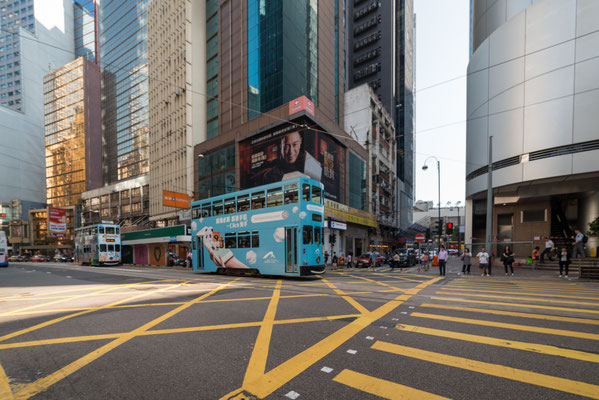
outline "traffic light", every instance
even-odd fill
[[[443,232],[443,221],[441,220],[437,220],[433,222],[432,229],[432,233],[437,235],[441,236]]]
[[[447,235],[451,235],[453,232],[453,224],[452,222],[448,222],[446,225],[446,233]]]

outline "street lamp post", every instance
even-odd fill
[[[209,155],[208,162],[210,166],[210,179],[209,196],[207,197],[212,197],[213,181],[213,169],[211,157],[211,152],[210,154],[209,152],[208,157]],[[203,160],[206,156],[202,153],[201,152],[198,156],[199,161],[200,160]]]
[[[440,223],[441,219],[441,211],[440,207],[441,203],[440,198],[440,163],[439,159],[434,156],[429,156],[424,162],[424,164],[421,169],[427,171],[428,167],[426,164],[428,160],[432,158],[436,160],[437,161],[438,181],[438,223]],[[439,239],[438,240],[438,246],[440,252],[441,242],[441,235],[438,235]]]

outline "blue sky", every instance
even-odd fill
[[[469,0],[414,0],[416,19],[416,104],[415,147],[416,200],[433,200],[436,204],[438,199],[436,161],[432,158],[426,163],[429,167],[427,171],[421,170],[427,156],[436,156],[441,162],[441,204],[445,206],[447,202],[464,201],[465,193],[466,97],[466,72],[469,55]]]

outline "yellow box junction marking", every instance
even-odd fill
[[[576,305],[599,306],[599,303],[582,302],[578,301],[564,300],[557,300],[545,299],[533,297],[525,297],[503,296],[499,295],[483,294],[459,293],[443,291],[439,291],[435,294],[446,295],[457,295],[462,296],[473,297],[492,298],[503,299],[520,300],[540,302],[554,303],[563,304],[572,304]]]
[[[375,321],[383,317],[426,287],[442,278],[438,277],[422,283],[391,300],[374,310],[363,314],[355,320],[304,351],[259,377],[249,382],[245,382],[242,387],[227,394],[221,399],[229,399],[245,391],[261,398],[266,397],[330,353]]]
[[[397,330],[447,338],[471,342],[526,351],[555,356],[570,358],[588,362],[599,363],[599,355],[591,353],[566,349],[554,346],[509,340],[503,339],[462,333],[444,330],[440,330],[417,326],[410,325],[398,324],[396,327]]]
[[[217,292],[222,289],[230,285],[241,278],[236,279],[221,285],[209,292],[182,305],[130,332],[129,332],[110,342],[55,372],[28,385],[16,393],[15,400],[27,399],[45,390],[52,385],[84,367],[122,344],[147,331],[153,327],[166,320]]]
[[[398,355],[462,369],[484,374],[526,383],[577,395],[584,396],[595,399],[599,399],[599,386],[582,382],[552,376],[509,367],[497,364],[482,362],[464,358],[397,345],[380,341],[376,341],[371,348]]]
[[[546,334],[579,338],[591,340],[599,340],[599,334],[596,334],[581,332],[538,327],[526,325],[521,325],[498,322],[455,317],[433,314],[428,314],[415,312],[409,315],[416,317],[455,322],[475,325],[488,326],[522,331]]]
[[[487,293],[492,294],[510,294],[525,295],[541,297],[565,298],[570,299],[596,300],[599,301],[599,297],[574,296],[566,295],[558,295],[553,293],[547,292],[520,292],[500,290],[501,289],[493,290],[469,289],[448,287],[446,286],[443,290],[447,292],[452,292],[448,294],[456,295],[465,292]]]
[[[344,369],[332,380],[337,382],[354,388],[386,399],[399,400],[442,400],[447,398],[392,382],[373,377],[346,369]]]
[[[424,307],[472,312],[519,317],[535,319],[559,321],[562,322],[569,322],[586,324],[599,325],[599,320],[581,318],[565,317],[541,314],[522,313],[520,312],[496,310],[454,306],[450,306],[428,303],[424,303],[419,306]]]
[[[458,302],[485,304],[507,306],[512,307],[531,308],[538,309],[555,310],[572,312],[583,313],[599,314],[599,310],[572,308],[559,307],[547,306],[528,304],[510,303],[504,302],[494,302],[478,300],[462,299],[458,298],[438,297],[430,297],[431,300],[436,300]]]
[[[10,387],[9,381],[1,364],[0,365],[0,399],[3,400],[10,400],[14,399],[13,393]]]
[[[323,278],[322,281],[328,286],[335,291],[335,293],[339,295],[346,301],[350,304],[359,312],[363,314],[368,312],[368,310],[360,304],[354,299],[348,296],[347,296],[345,292],[337,288],[337,286],[327,280],[328,279]]]
[[[397,291],[405,293],[409,289],[403,289],[387,284],[383,282],[375,281],[375,280],[347,273],[343,273],[343,275],[350,276],[348,277],[356,278],[373,283],[378,284],[376,285],[384,286]]]

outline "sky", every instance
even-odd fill
[[[415,200],[432,201],[438,203],[437,164],[433,157],[426,162],[429,168],[425,171],[421,170],[428,156],[435,156],[440,160],[441,202],[442,206],[459,201],[464,205],[465,191],[466,98],[466,72],[469,59],[469,0],[414,0],[416,19],[415,49],[416,57],[416,88],[415,107],[416,113],[415,136],[415,165],[416,183]]]

